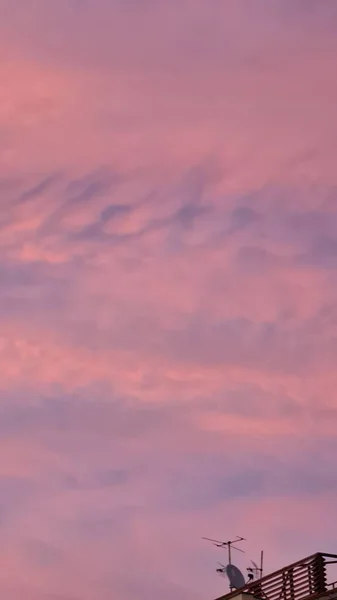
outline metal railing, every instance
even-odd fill
[[[228,600],[236,596],[241,593],[248,593],[261,600],[303,600],[319,598],[328,592],[326,565],[337,562],[337,555],[318,553],[301,560],[266,576],[261,579],[247,584],[243,587],[219,598],[216,600]]]

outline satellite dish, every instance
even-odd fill
[[[226,567],[226,573],[228,577],[230,583],[230,587],[236,589],[238,589],[245,586],[246,584],[243,574],[241,572],[236,566],[232,564],[228,564]]]

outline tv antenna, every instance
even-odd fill
[[[236,535],[236,539],[231,541],[232,540],[226,541],[226,542],[204,537],[202,539],[212,542],[214,545],[220,548],[226,548],[227,546],[228,556],[228,565],[231,565],[231,552],[232,548],[236,550],[244,553],[244,550],[242,550],[233,545],[237,543],[242,541],[246,541],[245,537],[237,536]]]
[[[230,591],[233,591],[233,589],[239,589],[245,585],[245,580],[240,570],[236,566],[232,564],[231,557],[232,549],[242,552],[245,552],[233,544],[236,544],[246,539],[240,536],[236,536],[235,540],[222,541],[210,538],[203,537],[202,539],[212,542],[216,547],[223,548],[227,548],[228,556],[228,564],[224,565],[220,563],[220,567],[215,570],[222,575],[227,575],[229,582]]]
[[[260,560],[260,568],[254,561],[250,561],[253,566],[254,567],[248,567],[247,570],[248,574],[249,582],[253,581],[255,579],[261,579],[263,576],[263,550],[261,551]]]

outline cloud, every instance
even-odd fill
[[[56,178],[52,175],[45,178],[39,183],[35,186],[23,192],[18,198],[18,202],[23,203],[21,202],[26,202],[38,196],[40,196],[52,186]]]
[[[64,558],[61,551],[57,548],[40,540],[30,539],[26,544],[26,549],[28,560],[33,563],[34,563],[43,568],[53,567],[56,564],[60,563]]]
[[[243,228],[250,225],[255,223],[259,218],[259,214],[248,206],[239,206],[232,211],[232,216],[233,224],[234,228]]]
[[[15,8],[0,0],[1,80],[0,129],[0,537],[4,548],[0,590],[10,600],[74,599],[152,597],[187,599],[222,594],[224,581],[213,576],[219,553],[199,540],[203,534],[218,537],[245,534],[247,555],[255,557],[265,547],[268,571],[320,549],[334,551],[336,488],[334,469],[336,417],[336,218],[335,3],[276,1],[210,3],[203,0],[172,2],[102,0],[70,1],[17,0]]]
[[[301,259],[307,262],[324,267],[336,267],[337,249],[337,239],[329,237],[317,237],[313,242],[306,256]]]

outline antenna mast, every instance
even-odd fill
[[[248,576],[249,578],[249,582],[253,581],[255,575],[258,579],[262,579],[263,575],[263,554],[264,556],[263,550],[261,550],[260,559],[260,566],[258,566],[255,562],[251,560],[253,567],[248,567],[247,570],[249,574]]]
[[[235,540],[221,541],[210,538],[203,537],[202,539],[212,542],[216,547],[223,548],[227,548],[228,556],[228,563],[227,567],[221,565],[222,567],[221,569],[217,569],[217,573],[218,572],[229,575],[231,571],[231,564],[232,566],[231,558],[231,554],[232,548],[243,553],[245,551],[233,545],[239,542],[247,540],[245,538],[237,535]],[[232,577],[230,575],[230,590],[232,591],[237,587],[233,584]],[[234,569],[237,570],[236,567],[233,566]],[[229,567],[229,573],[228,571],[228,566]],[[240,572],[241,578],[242,576]],[[243,582],[244,584],[244,579]]]

